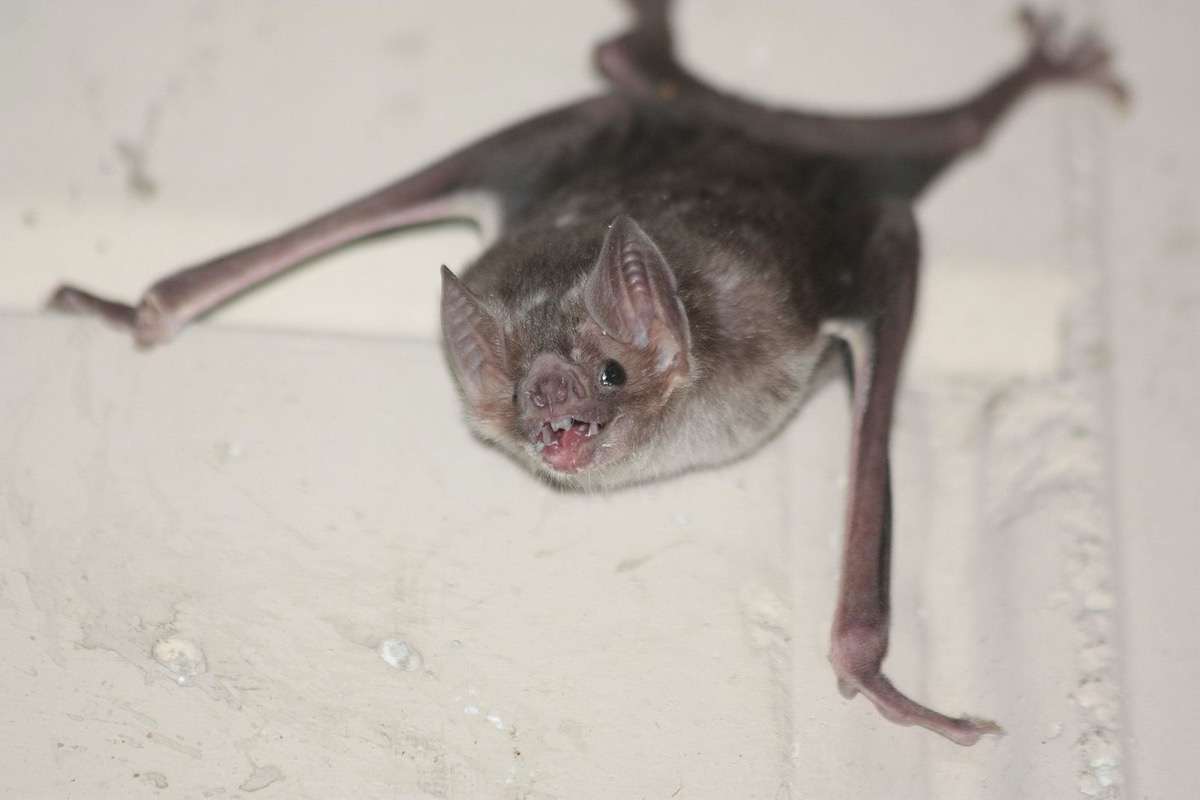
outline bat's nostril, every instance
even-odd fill
[[[531,400],[537,408],[544,408],[548,405],[560,405],[567,402],[571,395],[569,380],[565,375],[556,374],[547,376],[538,381],[534,389],[528,393]]]

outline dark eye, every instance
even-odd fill
[[[624,369],[618,362],[610,360],[605,362],[602,366],[599,376],[599,381],[606,386],[615,387],[623,385],[626,381],[626,374]]]

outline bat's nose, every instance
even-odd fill
[[[586,394],[581,377],[576,369],[559,357],[548,354],[544,354],[536,359],[530,370],[524,394],[529,403],[537,409],[553,412],[576,401],[584,399]]]
[[[548,376],[541,380],[530,394],[530,398],[534,405],[539,408],[552,407],[556,404],[560,405],[566,402],[570,395],[569,382],[566,375],[559,374]]]

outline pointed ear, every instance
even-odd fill
[[[498,320],[462,282],[447,268],[442,266],[442,326],[451,365],[469,402],[475,403],[502,396],[508,391],[504,377],[504,353],[502,328]]]
[[[621,215],[614,220],[604,241],[599,259],[584,288],[584,300],[589,314],[607,335],[624,343],[657,351],[657,365],[660,370],[687,371],[690,342],[690,331],[685,310],[678,292],[674,275],[658,247],[639,225],[627,215]]]

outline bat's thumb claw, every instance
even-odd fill
[[[62,285],[55,289],[44,304],[47,309],[65,312],[72,312],[80,310],[77,300],[79,292],[71,286]]]
[[[136,326],[137,310],[131,306],[101,298],[68,285],[64,285],[57,288],[51,295],[46,304],[48,309],[68,313],[97,315],[110,324],[126,330],[134,330]]]

